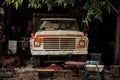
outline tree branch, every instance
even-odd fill
[[[105,0],[113,9],[116,13],[120,13],[119,12],[108,0]]]
[[[2,5],[3,7],[6,2],[6,0],[2,3],[1,7]]]

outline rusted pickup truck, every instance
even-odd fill
[[[60,62],[64,61],[63,62],[67,60],[78,59],[77,57],[81,55],[86,55],[88,52],[88,37],[84,35],[84,33],[79,31],[79,26],[77,24],[77,20],[72,18],[41,18],[39,23],[38,30],[37,30],[34,35],[33,33],[30,39],[30,47],[31,53],[33,57],[34,66],[40,66],[44,63],[49,63]],[[54,59],[56,60],[53,60]]]

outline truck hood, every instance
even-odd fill
[[[67,30],[56,30],[52,31],[38,31],[34,34],[37,35],[41,35],[39,36],[43,35],[42,36],[52,35],[56,35],[54,36],[59,35],[64,35],[62,36],[67,35],[70,36],[68,35],[72,36],[70,35],[75,36],[84,36],[84,33],[79,31],[75,31]]]

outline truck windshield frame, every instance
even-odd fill
[[[72,19],[68,20],[56,20],[52,19],[54,20],[41,20],[40,22],[37,30],[73,30],[78,31],[79,29],[78,25],[77,24],[76,20],[70,20]]]

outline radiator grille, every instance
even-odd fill
[[[76,41],[76,39],[74,38],[44,38],[44,49],[75,49]]]

